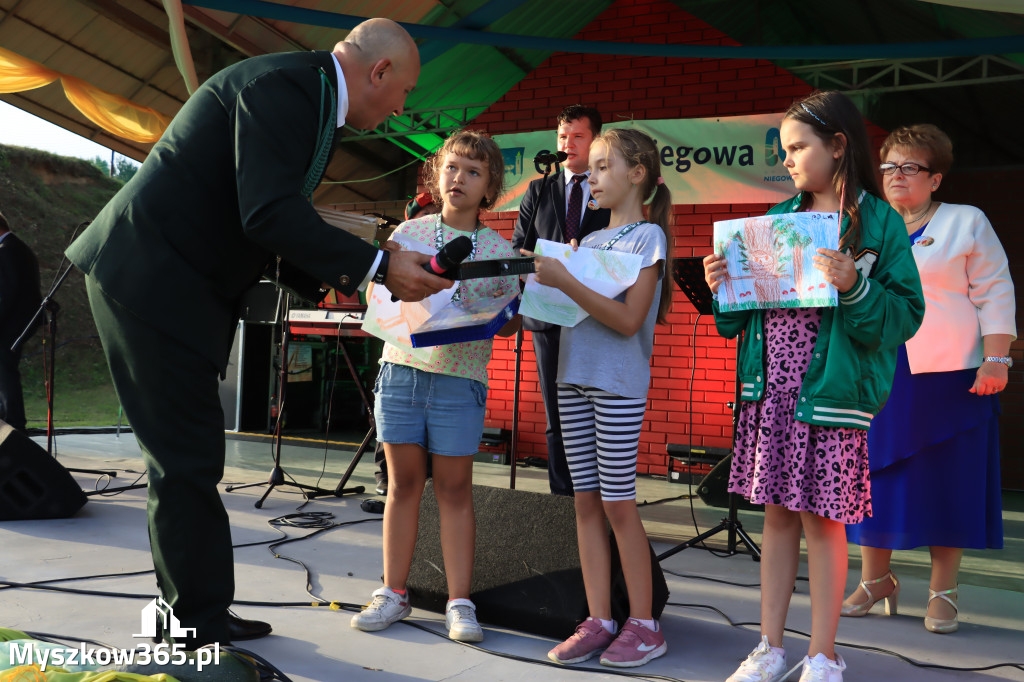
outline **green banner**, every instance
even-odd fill
[[[780,114],[696,119],[630,121],[608,124],[606,128],[633,127],[650,135],[657,142],[665,183],[671,191],[673,204],[777,203],[793,195],[795,188],[782,162],[785,158],[779,139]],[[553,130],[494,136],[504,154],[506,167],[505,175],[506,193],[496,211],[516,211],[530,181],[542,176],[543,168],[532,161],[536,154],[555,151],[556,134]]]

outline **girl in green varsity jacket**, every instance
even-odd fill
[[[782,679],[789,671],[782,646],[785,621],[797,571],[801,531],[806,535],[811,593],[812,633],[800,680],[841,681],[845,663],[833,648],[848,567],[845,524],[859,522],[871,509],[866,433],[873,417],[885,401],[891,387],[898,346],[914,335],[925,313],[920,281],[900,216],[880,197],[864,121],[852,102],[839,92],[822,92],[796,103],[786,112],[780,130],[785,165],[800,193],[770,210],[769,214],[809,211],[842,212],[839,250],[818,249],[814,265],[838,291],[837,307],[769,309],[724,313],[714,309],[718,333],[729,339],[743,333],[738,362],[741,400],[729,489],[765,506],[761,570],[761,641],[728,682],[766,682]],[[727,274],[724,260],[714,253],[704,259],[706,279],[715,294]]]

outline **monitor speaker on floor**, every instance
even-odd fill
[[[65,518],[74,515],[85,503],[87,499],[83,491],[67,470],[34,441],[4,422],[0,421],[0,520],[19,520]]]
[[[473,485],[477,532],[471,596],[481,622],[560,639],[567,637],[588,615],[577,543],[574,502],[568,497]],[[439,514],[432,484],[428,482],[421,504],[418,538],[407,585],[413,607],[444,613],[448,595],[440,544]],[[614,541],[612,536],[612,617],[622,624],[629,615],[629,603]],[[651,549],[654,618],[659,618],[668,599],[668,588],[659,564]]]

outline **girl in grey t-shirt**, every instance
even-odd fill
[[[613,300],[593,291],[574,278],[557,259],[537,257],[536,281],[561,290],[590,315],[575,327],[562,329],[557,383],[562,435],[575,493],[578,537],[586,593],[593,610],[571,636],[549,652],[548,657],[557,663],[579,663],[601,652],[600,663],[615,667],[635,667],[667,653],[666,643],[652,609],[650,550],[636,505],[635,481],[638,445],[646,405],[655,322],[664,320],[672,296],[663,282],[672,238],[668,226],[671,197],[662,179],[655,141],[640,131],[618,129],[605,132],[593,142],[590,154],[590,183],[593,199],[611,211],[609,227],[586,236],[581,246],[640,254],[642,267],[635,283]],[[612,618],[609,580],[611,560],[606,528],[609,521],[615,536],[630,599],[630,617],[619,633]],[[652,199],[646,217],[643,202]]]

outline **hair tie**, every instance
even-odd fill
[[[813,112],[801,101],[800,105],[806,113],[810,115],[816,120],[824,127],[829,128],[830,126],[821,118]]]
[[[661,176],[659,176],[656,181],[657,185],[664,185],[664,178]]]

